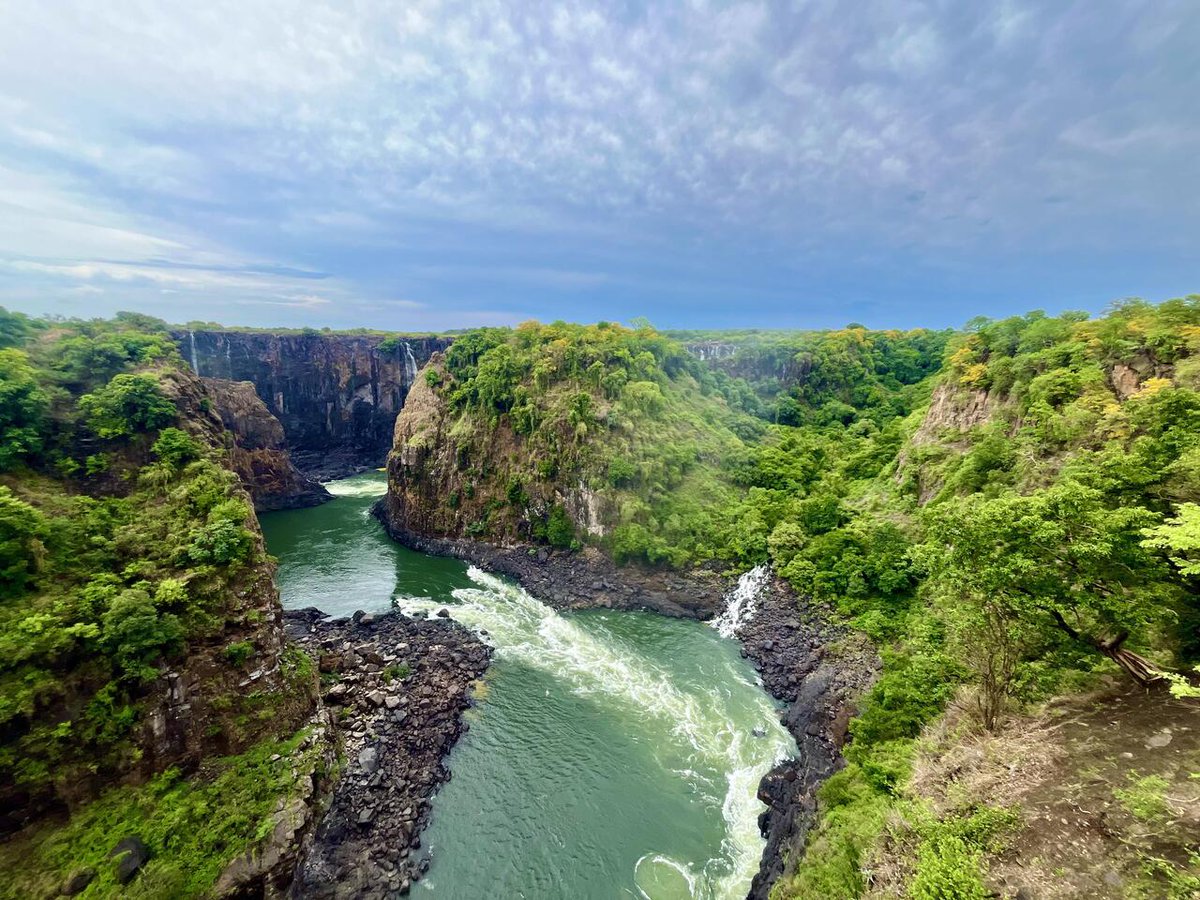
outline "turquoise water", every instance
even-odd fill
[[[704,624],[641,613],[594,611],[560,615],[512,583],[454,561],[413,553],[391,542],[367,512],[384,488],[383,476],[371,474],[330,485],[337,498],[323,507],[263,515],[268,547],[280,560],[278,582],[286,607],[316,606],[341,616],[359,609],[449,610],[454,618],[485,634],[497,652],[478,706],[466,714],[471,727],[450,758],[453,778],[435,798],[433,820],[422,841],[432,856],[429,873],[413,890],[415,896],[451,900],[600,898],[732,898],[745,896],[763,847],[755,822],[763,807],[754,796],[759,779],[776,761],[794,752],[794,743],[778,723],[774,702],[754,683],[754,674],[734,644]]]

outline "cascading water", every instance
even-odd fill
[[[407,382],[411,386],[416,380],[418,369],[416,361],[410,345],[407,341],[402,344],[405,354],[405,374]]]
[[[415,553],[391,541],[368,514],[387,482],[380,472],[328,484],[335,499],[316,508],[267,513],[261,519],[270,552],[280,560],[276,580],[286,607],[316,606],[336,616],[361,609],[379,614],[392,605],[436,616],[443,608],[497,648],[477,706],[464,714],[471,727],[447,762],[454,777],[437,794],[421,853],[430,853],[430,871],[411,891],[426,900],[497,897],[531,900],[729,900],[745,896],[765,846],[758,830],[757,783],[779,759],[797,754],[795,743],[778,722],[778,708],[760,686],[739,648],[703,623],[640,612],[589,610],[560,614],[513,584],[453,560]]]
[[[731,673],[723,670],[708,689],[685,690],[675,686],[671,672],[635,649],[551,609],[516,585],[472,567],[467,572],[475,587],[453,590],[453,605],[426,598],[398,597],[395,604],[404,612],[435,614],[444,608],[457,620],[473,628],[495,647],[497,656],[546,673],[576,695],[613,709],[622,717],[642,721],[646,730],[667,737],[649,748],[668,775],[685,781],[719,807],[725,827],[721,858],[701,863],[680,861],[665,854],[650,852],[638,859],[634,878],[644,898],[678,896],[721,900],[745,895],[764,847],[756,823],[762,807],[755,794],[759,780],[794,747],[767,695],[754,691],[749,709],[719,686]],[[749,687],[744,675],[733,676]]]
[[[723,637],[734,639],[742,627],[752,619],[757,611],[760,597],[770,578],[770,568],[766,565],[759,565],[741,575],[736,585],[725,596],[725,606],[722,612],[712,620],[711,624]]]
[[[198,357],[194,331],[190,329],[188,330],[190,345],[191,364],[195,375],[199,377],[200,373],[198,361]]]

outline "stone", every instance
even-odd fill
[[[73,896],[83,892],[95,878],[97,873],[94,868],[87,868],[75,872],[67,881],[61,890],[61,894],[65,896]]]
[[[379,753],[376,747],[365,747],[358,755],[358,761],[361,768],[368,773],[373,773],[378,769],[379,763]]]
[[[402,704],[400,698],[394,695],[388,695],[384,701],[386,707],[390,710],[394,710]]]
[[[438,610],[436,614],[438,618],[449,618],[450,615],[449,610],[443,607]]]
[[[1145,746],[1151,749],[1160,749],[1169,745],[1172,741],[1173,737],[1170,729],[1165,729],[1153,735],[1146,741]]]
[[[130,836],[122,840],[110,851],[109,858],[118,858],[116,868],[116,877],[118,882],[123,885],[128,883],[146,863],[150,857],[149,849],[141,838],[137,836]]]
[[[385,701],[385,695],[381,692],[377,690],[367,693],[367,700],[376,707],[382,706]]]

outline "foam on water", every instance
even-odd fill
[[[752,619],[757,611],[760,596],[770,578],[770,571],[768,565],[759,565],[740,576],[737,584],[725,597],[725,607],[721,613],[712,620],[712,625],[723,637],[734,639],[741,627]]]
[[[387,480],[381,477],[365,476],[357,476],[350,478],[337,480],[324,483],[324,487],[335,497],[377,497],[384,496],[387,492]]]
[[[639,866],[668,866],[683,874],[690,897],[712,900],[745,896],[764,847],[756,822],[763,807],[755,795],[760,778],[791,751],[791,738],[778,722],[775,710],[765,693],[756,698],[754,709],[737,708],[742,727],[735,727],[728,694],[718,689],[684,691],[673,684],[667,671],[620,641],[588,629],[537,600],[521,588],[472,566],[467,573],[477,587],[456,589],[452,605],[425,598],[397,597],[395,603],[406,612],[447,610],[457,620],[477,630],[485,630],[498,656],[512,658],[561,680],[573,693],[616,708],[621,715],[655,724],[654,732],[670,734],[672,746],[655,748],[667,770],[720,801],[726,832],[720,859],[708,861],[701,871],[654,853],[639,859]],[[766,732],[763,738],[752,738],[745,723],[748,711],[754,726]],[[724,774],[724,786],[700,774],[700,770]],[[652,900],[666,900],[667,895],[646,894]]]

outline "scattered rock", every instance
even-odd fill
[[[1165,729],[1153,735],[1146,740],[1145,746],[1150,749],[1160,749],[1169,745],[1172,741],[1173,737],[1172,733],[1169,729]]]
[[[83,892],[89,886],[96,876],[96,870],[92,868],[87,868],[76,872],[69,878],[61,890],[61,894],[65,896],[73,896]]]
[[[136,836],[130,836],[120,841],[109,854],[109,858],[117,858],[116,873],[117,881],[123,885],[128,883],[149,860],[150,856],[149,849],[141,838]]]
[[[315,900],[384,900],[406,892],[420,874],[414,851],[420,848],[420,833],[429,820],[431,795],[450,775],[443,759],[466,728],[460,714],[470,703],[470,686],[488,667],[491,650],[464,627],[444,617],[422,620],[393,613],[365,614],[349,619],[314,618],[305,611],[286,611],[284,617],[289,637],[312,655],[332,652],[342,665],[339,682],[324,692],[327,702],[341,704],[340,724],[347,757],[352,760],[335,788],[327,813],[306,842],[290,895]],[[385,680],[382,666],[405,665],[411,672],[402,685]]]

